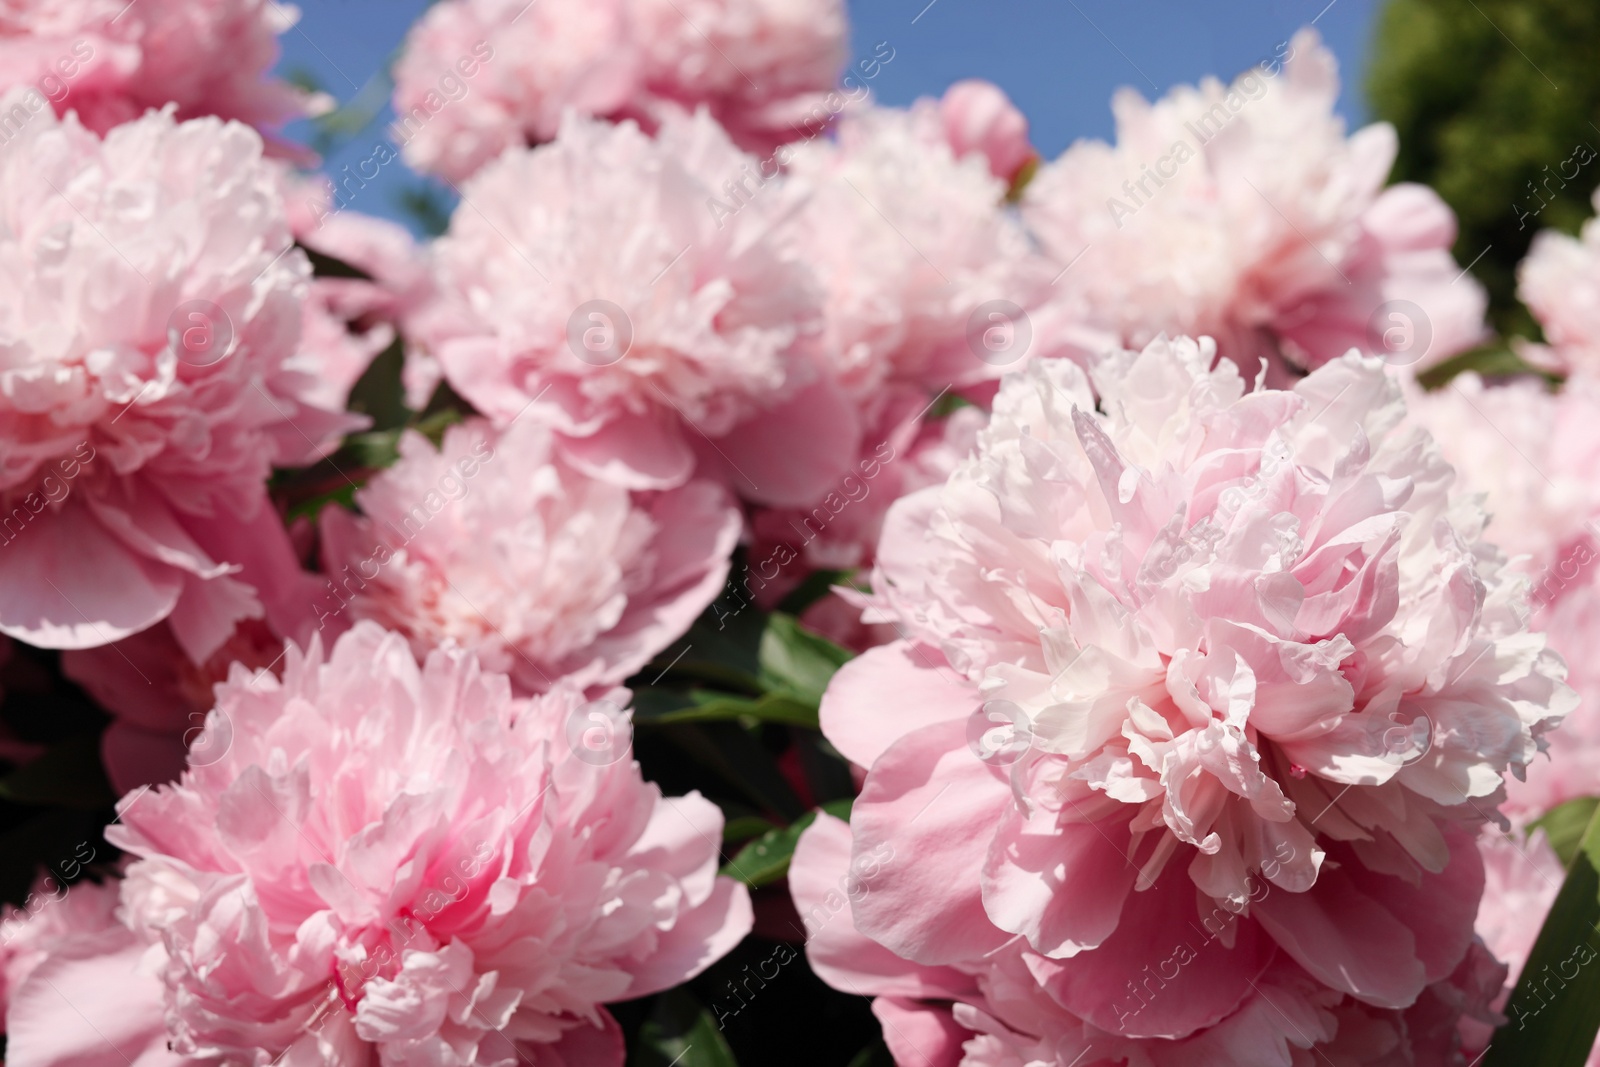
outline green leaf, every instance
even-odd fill
[[[1592,817],[1582,835],[1571,865],[1505,1008],[1509,1021],[1497,1030],[1484,1059],[1484,1067],[1519,1067],[1528,1063],[1543,1067],[1579,1067],[1587,1061],[1600,1027],[1600,960],[1600,934],[1595,927],[1600,921],[1600,818]]]
[[[721,874],[740,880],[754,889],[777,882],[786,876],[800,835],[816,819],[816,811],[812,810],[786,827],[772,830],[755,839],[738,852],[722,869]],[[852,802],[846,799],[823,804],[820,809],[834,816],[848,820]]]
[[[629,1067],[737,1067],[737,1061],[712,1016],[686,989],[679,987],[660,995],[650,1015],[640,1028],[638,1044],[629,1061]]]
[[[1500,342],[1474,349],[1447,360],[1419,374],[1416,379],[1428,390],[1435,390],[1443,387],[1459,374],[1471,371],[1490,378],[1522,375],[1536,372],[1535,368],[1522,359],[1515,351]]]
[[[747,815],[729,818],[725,821],[723,833],[723,843],[731,843],[748,840],[774,828],[772,821],[764,817],[756,815]]]
[[[634,720],[637,725],[750,720],[818,728],[817,707],[781,693],[751,698],[697,689],[685,691],[643,686],[634,691]]]
[[[1550,844],[1565,866],[1570,866],[1577,853],[1583,834],[1600,803],[1600,798],[1585,797],[1569,801],[1548,812],[1538,820],[1531,824],[1530,829],[1542,828]]]
[[[793,616],[775,612],[769,619],[759,646],[760,681],[765,689],[782,693],[815,708],[834,673],[852,657],[851,653],[822,637],[804,629]]]
[[[377,355],[351,389],[348,406],[351,411],[366,414],[372,419],[372,431],[389,430],[403,426],[409,421],[410,413],[405,404],[405,395],[401,377],[404,363],[404,345],[397,336],[390,345]]]
[[[724,596],[713,603],[697,620],[681,640],[660,655],[639,674],[650,685],[684,679],[706,682],[725,689],[740,690],[755,696],[763,691],[760,679],[760,650],[767,617],[751,603]]]

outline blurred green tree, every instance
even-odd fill
[[[1491,323],[1504,335],[1537,336],[1537,325],[1515,300],[1516,268],[1535,233],[1547,227],[1573,233],[1593,212],[1588,199],[1600,180],[1600,4],[1586,0],[1390,0],[1380,15],[1366,85],[1374,114],[1396,125],[1401,146],[1392,179],[1429,183],[1452,206],[1461,224],[1455,254],[1489,289]]]

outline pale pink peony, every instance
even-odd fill
[[[646,117],[670,114],[673,106],[687,112],[705,104],[743,149],[766,155],[782,144],[819,133],[835,110],[829,100],[847,59],[847,18],[843,0],[630,0],[629,11],[632,33],[642,52],[645,97],[633,106]]]
[[[0,93],[21,86],[35,89],[34,103],[44,97],[60,116],[74,110],[85,126],[102,135],[152,109],[175,103],[179,120],[213,115],[269,129],[328,107],[331,102],[269,76],[280,55],[277,38],[299,20],[298,8],[270,0],[141,0],[135,5],[123,0],[13,0],[0,11]],[[5,110],[14,116],[18,101],[11,100]]]
[[[1527,359],[1546,370],[1565,375],[1600,373],[1600,221],[1588,219],[1577,238],[1549,229],[1536,235],[1527,256],[1518,268],[1518,296],[1540,322],[1547,345],[1522,344],[1517,348]],[[1591,198],[1596,210],[1600,212],[1600,188]]]
[[[3,994],[0,998],[8,1041],[37,1048],[73,1044],[94,1054],[117,1056],[111,1046],[133,1049],[149,1046],[150,1054],[137,1060],[138,1067],[179,1062],[165,1051],[159,987],[154,969],[140,966],[146,948],[116,916],[120,882],[81,880],[69,886],[50,875],[37,880],[21,909],[7,906],[0,920],[0,958],[3,962]],[[89,1008],[102,1041],[92,1043],[79,1033],[61,1033],[63,1004],[82,1004]],[[92,858],[93,850],[81,845],[74,853]],[[79,968],[83,960],[94,961],[90,969]]]
[[[1577,546],[1551,570],[1557,575],[1570,567],[1583,573],[1579,583],[1533,614],[1534,625],[1548,635],[1550,645],[1570,664],[1568,680],[1580,697],[1578,706],[1548,738],[1548,753],[1528,766],[1526,781],[1509,780],[1506,812],[1520,825],[1536,819],[1553,808],[1580,797],[1600,796],[1600,573],[1600,548],[1591,540]]]
[[[698,973],[748,932],[753,917],[745,888],[716,874],[722,815],[699,795],[664,800],[625,754],[590,745],[583,733],[613,719],[566,686],[532,701],[514,700],[505,677],[481,671],[471,655],[435,651],[420,669],[402,639],[367,623],[344,635],[326,656],[319,643],[289,652],[282,677],[237,669],[220,693],[206,731],[227,730],[232,743],[220,758],[190,768],[179,783],[125,798],[108,836],[136,857],[122,883],[120,916],[138,952],[49,958],[33,972],[69,989],[98,990],[120,980],[125,1004],[156,1003],[138,1017],[157,1026],[148,1042],[121,1045],[140,1064],[191,1060],[286,1064],[400,1064],[621,1066],[622,1036],[603,1004],[668,988]],[[35,994],[31,978],[12,994],[7,1060],[16,1067],[124,1063],[63,1001]],[[610,707],[626,702],[626,691],[613,690]]]
[[[914,385],[926,390],[929,399],[942,390],[991,381],[1032,355],[1059,354],[1064,341],[1054,313],[1040,318],[1053,293],[1050,283],[1057,270],[1032,250],[1027,234],[1004,206],[1006,183],[993,175],[983,155],[961,154],[946,142],[937,102],[924,99],[911,111],[865,107],[842,120],[836,140],[817,140],[779,152],[790,155],[788,184],[804,196],[804,206],[791,227],[808,263],[814,264],[825,291],[823,351],[851,396],[868,400],[888,385]],[[751,209],[730,198],[735,219]],[[773,194],[757,189],[756,200]]]
[[[1509,965],[1508,984],[1514,985],[1566,874],[1562,864],[1541,829],[1526,836],[1519,830],[1508,834],[1487,828],[1479,841],[1485,867],[1485,886],[1476,926],[1478,933],[1495,956]]]
[[[1221,354],[1252,373],[1264,361],[1312,368],[1357,347],[1401,363],[1433,363],[1473,345],[1483,334],[1483,290],[1452,261],[1455,219],[1433,190],[1412,183],[1383,188],[1397,149],[1394,129],[1380,122],[1349,136],[1334,109],[1339,86],[1334,58],[1311,29],[1297,33],[1281,70],[1276,59],[1248,71],[1227,87],[1210,78],[1197,87],[1181,86],[1153,105],[1128,88],[1116,95],[1117,144],[1082,140],[1040,171],[1023,196],[1023,215],[1064,273],[1058,285],[1067,304],[1125,345],[1141,346],[1160,333],[1214,336]]]
[[[1476,941],[1470,944],[1457,971],[1427,987],[1410,1009],[1377,1009],[1321,985],[1281,955],[1255,971],[1241,1005],[1218,1024],[1172,1040],[1141,1039],[1098,1027],[1063,1010],[1036,979],[1026,951],[1012,942],[980,958],[930,966],[904,960],[861,934],[853,922],[852,908],[871,898],[879,878],[907,859],[883,843],[870,852],[853,851],[849,825],[824,813],[800,837],[788,880],[806,929],[808,959],[820,977],[843,992],[874,997],[873,1011],[882,1024],[884,1038],[899,1067],[1194,1067],[1309,1067],[1313,1062],[1340,1067],[1446,1066],[1462,1043],[1457,1031],[1463,1020],[1482,1029],[1495,1017],[1488,1003],[1501,990],[1505,972]],[[1184,995],[1167,989],[1168,968],[1203,972],[1228,938],[1245,936],[1245,921],[1206,918],[1204,927],[1160,929],[1150,941],[1165,957],[1134,977],[1153,999]]]
[[[673,116],[706,106],[744,148],[761,153],[818,130],[831,114],[824,100],[844,65],[846,25],[841,0],[606,0],[585,4],[528,4],[521,0],[447,0],[432,7],[412,30],[395,71],[396,138],[412,166],[462,182],[507,149],[556,139],[565,112],[616,120],[632,119],[651,129]]]
[[[1589,523],[1600,514],[1600,484],[1592,475],[1600,459],[1600,383],[1575,380],[1556,393],[1542,380],[1525,378],[1492,387],[1468,371],[1434,392],[1408,387],[1408,415],[1431,433],[1445,459],[1457,470],[1461,488],[1484,494],[1489,536],[1533,582],[1532,600],[1535,606],[1556,599],[1581,568],[1562,566],[1582,544],[1596,543]]]
[[[0,631],[38,646],[81,649],[110,643],[166,619],[192,661],[207,660],[240,619],[262,615],[260,600],[247,584],[230,577],[230,564],[253,552],[270,467],[308,462],[362,420],[317,405],[320,384],[295,363],[309,265],[291,243],[274,172],[262,159],[260,137],[248,127],[207,118],[179,124],[168,110],[118,127],[102,142],[72,118],[37,115],[0,154],[0,406],[0,506],[7,536],[0,553]]]
[[[853,411],[811,358],[820,307],[811,274],[773,230],[794,206],[784,190],[765,191],[730,219],[708,209],[718,187],[754,165],[703,112],[691,120],[668,122],[653,140],[634,127],[571,119],[551,145],[510,152],[467,184],[448,233],[435,244],[440,297],[415,323],[417,335],[458,393],[500,425],[527,413],[560,431],[562,457],[577,468],[635,489],[683,485],[700,460],[731,480],[740,494],[765,503],[796,505],[821,492],[854,460],[860,437]]]
[[[1017,980],[1036,983],[1077,1041],[1063,1061],[1100,1039],[1199,1040],[1261,1025],[1278,1037],[1250,1039],[1260,1063],[1289,1064],[1283,1017],[1260,1008],[1262,974],[1320,1004],[1403,1011],[1467,962],[1482,874],[1473,835],[1503,797],[1502,775],[1526,766],[1545,732],[1575,703],[1559,659],[1523,626],[1522,585],[1480,535],[1483,519],[1425,433],[1405,424],[1401,389],[1377,360],[1348,356],[1314,372],[1292,391],[1251,390],[1209,344],[1159,339],[1143,351],[1107,355],[1088,379],[1068,360],[1035,361],[1004,382],[975,452],[945,484],[902,498],[886,520],[867,619],[901,625],[908,639],[865,653],[837,673],[821,705],[824,734],[850,761],[870,769],[850,819],[855,855],[894,854],[852,910],[855,928],[889,952],[925,966],[979,967],[1006,948],[1018,955]],[[1214,924],[1229,931],[1184,951],[1207,962],[1190,968],[1175,947]],[[1156,988],[1143,986],[1146,966],[1175,968]]]
[[[1029,128],[1026,118],[997,85],[980,79],[966,79],[951,85],[940,100],[939,108],[946,139],[958,158],[977,152],[986,160],[992,173],[1010,186],[1026,166],[1039,157],[1029,139]]]
[[[579,689],[609,688],[629,677],[683,633],[722,589],[743,522],[724,488],[701,479],[672,490],[637,493],[590,477],[559,459],[549,429],[525,418],[499,433],[481,419],[448,429],[439,450],[414,430],[401,438],[400,459],[355,494],[362,517],[330,505],[321,520],[323,562],[331,591],[318,601],[319,626],[367,617],[407,636],[419,657],[438,645],[468,648],[489,670],[508,674],[521,692],[544,692],[560,681]]]
[[[230,562],[238,568],[231,577],[249,588],[260,601],[263,615],[239,620],[225,640],[203,661],[191,661],[170,625],[164,622],[105,646],[63,652],[61,670],[115,717],[101,736],[101,759],[116,792],[127,793],[142,785],[174,780],[183,771],[187,746],[202,739],[206,713],[215,705],[214,686],[225,680],[236,661],[253,670],[275,667],[284,656],[286,639],[305,645],[316,630],[316,603],[324,591],[324,580],[301,569],[287,531],[269,507],[264,506]],[[191,757],[198,761],[209,757],[202,751]]]
[[[1511,555],[1510,567],[1526,573],[1531,583],[1529,602],[1531,626],[1548,634],[1551,647],[1569,663],[1569,682],[1582,697],[1576,710],[1549,737],[1549,753],[1528,765],[1526,781],[1509,780],[1506,813],[1519,824],[1531,821],[1564,801],[1600,793],[1600,680],[1593,666],[1600,639],[1600,487],[1593,475],[1600,458],[1600,388],[1583,374],[1568,381],[1558,393],[1536,378],[1489,386],[1469,372],[1432,394],[1411,389],[1408,415],[1430,431],[1446,460],[1457,470],[1461,487],[1482,494],[1489,537]]]

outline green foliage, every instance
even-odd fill
[[[1547,1067],[1578,1067],[1587,1061],[1600,1027],[1600,967],[1600,935],[1595,924],[1600,923],[1600,819],[1591,817],[1581,836],[1567,874],[1504,1010],[1510,1020],[1497,1031],[1483,1060],[1484,1067],[1520,1067],[1529,1063]]]
[[[1600,4],[1545,0],[1390,0],[1381,16],[1366,83],[1375,115],[1396,125],[1400,148],[1392,180],[1423,182],[1435,188],[1456,213],[1461,227],[1455,253],[1490,290],[1492,320],[1502,334],[1535,334],[1532,318],[1515,303],[1515,269],[1539,228],[1573,231],[1592,213],[1588,195],[1600,182],[1600,156],[1581,166],[1569,161],[1580,144],[1600,152],[1600,21]]]
[[[754,889],[774,883],[785,877],[800,835],[816,819],[816,811],[807,813],[788,826],[768,831],[741,849],[722,869],[721,873],[744,882]],[[846,799],[824,803],[820,809],[841,819],[848,819],[852,804],[851,800]]]
[[[1600,799],[1587,797],[1573,800],[1557,807],[1532,824],[1531,829],[1543,829],[1550,844],[1564,866],[1570,866],[1576,856],[1585,831],[1592,819]]]
[[[680,987],[659,997],[650,1015],[640,1028],[638,1045],[628,1062],[629,1067],[738,1067],[734,1055],[709,1012],[688,992]]]

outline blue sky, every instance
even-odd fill
[[[1029,117],[1036,145],[1051,158],[1079,137],[1109,137],[1113,127],[1108,103],[1116,88],[1130,84],[1149,98],[1212,73],[1225,78],[1268,56],[1299,27],[1313,21],[1338,57],[1346,85],[1340,108],[1354,125],[1366,119],[1359,86],[1379,0],[1070,0],[871,0],[849,3],[853,53],[867,56],[881,40],[893,46],[894,57],[872,85],[880,103],[902,106],[920,96],[938,94],[961,77],[984,77],[1003,87]],[[305,0],[300,23],[284,37],[281,71],[305,71],[342,103],[351,100],[384,65],[428,0]],[[401,191],[422,181],[398,164],[386,167],[351,208],[410,222],[398,204]],[[330,171],[369,157],[392,116],[386,107],[379,118],[326,160]],[[306,130],[291,126],[290,134],[305,139]]]

